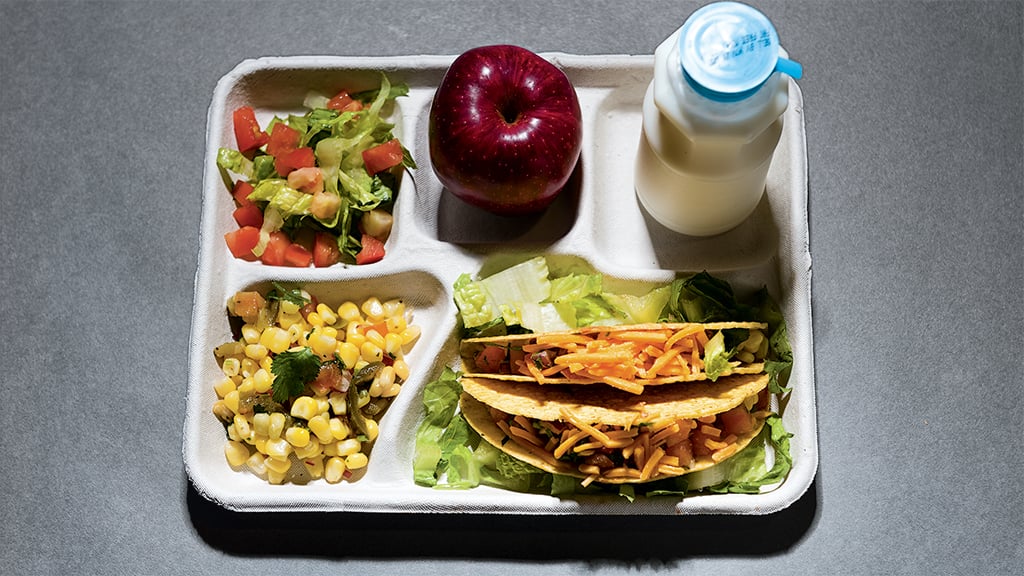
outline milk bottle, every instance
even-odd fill
[[[784,112],[788,104],[788,81],[801,78],[801,65],[780,56],[778,34],[767,17],[750,6],[734,2],[717,2],[705,6],[692,14],[681,27],[656,49],[654,76],[643,101],[643,126],[635,167],[635,188],[640,202],[651,216],[668,228],[687,235],[708,236],[728,231],[743,222],[756,208],[764,192],[767,173],[782,130]]]

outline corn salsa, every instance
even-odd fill
[[[272,484],[301,483],[322,479],[331,484],[359,479],[369,462],[370,450],[379,433],[379,420],[408,378],[410,369],[404,357],[420,337],[420,328],[412,323],[412,310],[400,299],[383,300],[372,296],[360,302],[346,301],[335,307],[322,303],[303,289],[288,289],[276,284],[270,291],[240,291],[228,300],[228,313],[235,325],[237,338],[213,350],[224,375],[212,386],[218,397],[211,410],[225,427],[227,439],[223,451],[231,468],[250,472]]]

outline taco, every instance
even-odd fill
[[[721,463],[747,446],[760,432],[768,415],[767,374],[725,376],[714,382],[677,383],[651,388],[641,396],[607,387],[574,385],[540,386],[489,378],[463,377],[460,405],[464,419],[486,441],[510,455],[547,472],[581,478],[584,486],[594,482],[611,484],[640,483],[689,474]]]
[[[546,384],[604,384],[635,394],[643,393],[645,386],[709,380],[732,374],[760,374],[765,370],[764,359],[768,351],[767,324],[755,322],[721,322],[717,323],[657,323],[611,326],[592,326],[561,332],[484,337],[462,340],[460,351],[466,376]]]

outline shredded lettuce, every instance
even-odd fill
[[[523,324],[521,306],[527,303],[538,304],[548,299],[551,290],[546,259],[537,257],[511,267],[481,280],[473,280],[469,275],[461,275],[454,285],[454,297],[460,311],[464,326],[468,328],[474,328],[501,318],[506,326],[516,325],[530,329],[543,328],[543,326],[528,326]],[[543,320],[543,314],[536,317]]]
[[[425,411],[424,418],[417,430],[415,444],[413,464],[415,482],[422,485],[437,486],[439,471],[443,473],[442,464],[444,453],[441,441],[447,428],[451,425],[457,409],[461,386],[459,379],[460,374],[446,366],[441,375],[426,385],[423,392],[422,400]]]

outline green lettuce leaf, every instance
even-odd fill
[[[312,202],[312,195],[290,188],[285,179],[267,179],[256,185],[253,192],[249,195],[249,199],[256,202],[267,202],[267,208],[272,208],[278,211],[283,218],[300,217],[310,214],[309,210]]]
[[[417,430],[415,437],[413,462],[414,480],[418,485],[437,486],[441,464],[445,457],[441,441],[446,429],[451,423],[458,406],[458,399],[461,392],[461,385],[458,379],[460,374],[446,366],[440,376],[425,386],[422,395],[422,400],[425,411],[424,417]]]

